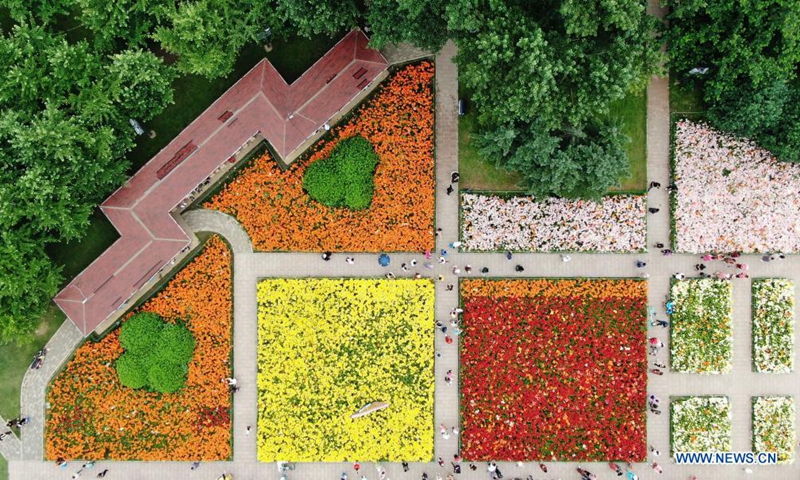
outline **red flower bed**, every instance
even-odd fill
[[[529,280],[509,281],[469,280],[462,283],[464,310],[461,355],[461,382],[463,426],[462,455],[471,460],[645,461],[646,457],[646,283],[630,280],[571,280],[561,281]],[[541,289],[543,282],[553,284],[551,289]]]

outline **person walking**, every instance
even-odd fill
[[[516,265],[515,267],[515,271],[518,272],[522,272],[524,271],[524,267],[521,265]]]
[[[107,474],[109,470],[108,469],[104,469],[104,470],[100,472],[97,474],[97,478],[104,478]]]
[[[651,207],[647,209],[651,214],[655,214],[659,212],[660,210],[659,208],[655,207]]]
[[[636,267],[638,268],[642,268],[646,267],[647,263],[641,260],[637,260],[636,263]]]
[[[452,194],[454,190],[452,184],[447,187],[446,192],[448,196]]]
[[[563,254],[561,255],[561,259],[563,263],[567,263],[567,262],[571,261],[571,257],[569,255]]]

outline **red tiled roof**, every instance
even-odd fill
[[[202,182],[230,158],[253,136],[260,133],[281,157],[287,158],[307,139],[315,133],[389,65],[379,52],[367,48],[367,39],[361,31],[352,31],[292,84],[288,85],[266,58],[260,62],[227,91],[101,205],[102,210],[122,236],[55,297],[55,302],[78,327],[87,335],[117,311],[155,274],[192,242],[189,236],[170,213]]]

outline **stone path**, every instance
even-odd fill
[[[12,431],[12,435],[9,436],[0,441],[0,454],[8,460],[18,460],[21,456],[21,449],[22,447],[20,439]],[[11,430],[5,427],[7,420],[0,416],[0,432],[5,432]]]
[[[21,428],[22,452],[22,458],[26,460],[33,460],[42,459],[44,455],[44,435],[45,399],[47,384],[54,374],[71,355],[83,339],[83,335],[75,324],[69,321],[64,321],[60,327],[46,345],[48,352],[41,368],[37,370],[28,370],[23,380],[21,391],[21,415],[30,417],[30,423]]]
[[[398,277],[410,277],[415,272],[403,273],[398,265],[415,257],[423,264],[421,254],[393,254],[390,268],[379,267],[375,254],[354,254],[355,265],[346,265],[343,254],[335,254],[330,262],[322,261],[317,254],[291,253],[254,253],[246,235],[231,217],[213,212],[193,211],[183,216],[193,230],[221,233],[234,248],[234,371],[242,390],[234,397],[234,461],[205,464],[193,472],[185,462],[101,462],[94,469],[109,468],[113,478],[215,478],[226,470],[238,478],[279,479],[275,463],[259,463],[256,458],[256,434],[245,435],[245,427],[257,425],[257,319],[256,282],[263,277],[359,277],[382,276],[391,271]],[[751,370],[750,335],[750,280],[734,281],[734,374],[707,376],[669,372],[649,378],[649,391],[662,398],[664,415],[648,415],[648,441],[663,453],[656,459],[666,472],[659,476],[646,463],[633,466],[641,479],[685,479],[694,474],[700,479],[773,479],[798,477],[798,467],[752,467],[756,471],[750,476],[740,467],[679,467],[667,458],[669,447],[668,396],[716,394],[729,395],[733,409],[733,446],[735,451],[750,451],[750,395],[787,394],[800,398],[800,374],[776,375],[755,374]],[[636,277],[641,271],[634,266],[637,259],[646,260],[649,274],[649,303],[656,308],[659,318],[665,318],[662,304],[669,289],[670,275],[677,272],[691,274],[698,257],[686,255],[663,256],[654,248],[648,254],[571,254],[572,262],[563,263],[558,254],[515,254],[511,262],[499,253],[449,253],[450,263],[419,271],[430,278],[444,273],[445,282],[436,282],[436,316],[443,319],[458,302],[457,290],[446,292],[446,283],[458,284],[451,266],[473,265],[473,274],[460,277],[480,277],[479,270],[488,266],[490,277]],[[440,250],[458,238],[458,193],[445,195],[451,172],[457,169],[457,69],[451,60],[456,48],[449,42],[437,57],[436,95],[437,225],[443,232],[436,242]],[[648,176],[666,186],[669,174],[669,130],[668,79],[652,78],[648,92]],[[25,377],[22,407],[34,417],[43,415],[42,397],[46,381],[80,341],[78,332],[61,329],[51,341],[46,368]],[[443,355],[436,361],[435,424],[458,425],[459,413],[457,381],[450,387],[444,381],[445,372],[452,369],[457,380],[458,354],[456,345],[445,345],[441,333],[436,335],[436,347]],[[65,471],[41,460],[41,423],[23,430],[23,459],[10,462],[11,479],[66,478],[81,465],[70,465]],[[499,466],[507,479],[532,475],[536,479],[578,479],[575,463],[548,463],[549,473],[544,475],[534,463],[520,467],[503,461]],[[649,203],[662,209],[648,218],[648,243],[669,242],[669,204],[664,188],[650,191]],[[757,256],[746,256],[752,277],[790,277],[799,285],[800,257],[794,256],[782,262],[762,263]],[[357,479],[350,464],[303,463],[288,475],[290,479],[336,480],[344,470]],[[398,464],[384,464],[390,478],[418,479],[424,470],[433,480],[437,474],[444,476],[452,470],[431,463],[411,465],[411,471],[406,475]],[[458,437],[445,440],[436,435],[435,456],[449,461],[458,450]],[[582,465],[602,479],[619,478],[603,463]],[[464,463],[461,479],[487,479],[485,463],[472,473]],[[668,343],[668,330],[649,326],[650,333]],[[363,470],[369,480],[378,478],[371,464],[365,464]],[[656,0],[650,0],[651,13],[660,13]],[[657,358],[667,363],[667,348]],[[522,275],[513,268],[518,264],[526,268]]]
[[[253,249],[248,235],[236,219],[231,216],[221,212],[213,210],[190,210],[181,215],[187,226],[195,232],[213,232],[218,233],[224,237],[228,242],[234,254],[252,253]]]

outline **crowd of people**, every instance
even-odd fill
[[[675,162],[674,181],[676,188],[676,208],[674,212],[678,251],[691,253],[739,251],[745,253],[778,251],[787,252],[800,252],[800,164],[780,162],[767,151],[750,142],[717,132],[704,124],[684,120],[677,123],[675,139]]]
[[[646,200],[645,196],[625,195],[616,195],[605,197],[600,202],[554,198],[548,198],[538,201],[528,196],[516,196],[508,198],[494,195],[464,194],[462,198],[462,240],[467,250],[482,251],[504,250],[523,251],[573,251],[628,252],[641,251],[646,248]]]

